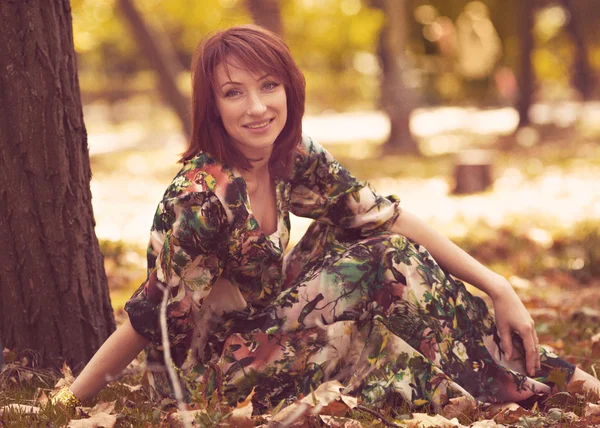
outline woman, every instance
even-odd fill
[[[585,380],[585,387],[598,389],[599,381],[539,347],[533,321],[508,282],[482,265],[400,206],[396,197],[381,197],[366,183],[357,180],[316,143],[300,133],[305,97],[305,81],[284,43],[276,36],[256,26],[241,26],[219,32],[201,43],[192,62],[194,136],[182,158],[183,166],[160,201],[152,228],[148,256],[148,277],[125,306],[130,318],[108,339],[73,384],[54,399],[70,405],[93,396],[147,346],[152,390],[158,394],[170,393],[163,367],[162,342],[159,315],[164,289],[168,290],[167,320],[169,348],[184,384],[209,396],[216,390],[232,403],[246,397],[255,387],[254,406],[261,412],[283,400],[289,402],[327,380],[337,379],[368,405],[380,406],[399,397],[413,404],[439,406],[449,396],[464,395],[488,402],[521,400],[551,390],[548,373],[560,369],[570,381]],[[306,234],[284,259],[283,255],[289,236],[289,212],[315,219]],[[473,296],[450,274],[478,287],[491,297],[495,311],[495,321],[482,300]]]

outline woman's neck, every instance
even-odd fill
[[[252,193],[260,188],[264,187],[264,185],[270,181],[270,173],[269,168],[268,161],[264,161],[260,161],[254,162],[251,161],[252,167],[250,170],[245,170],[241,172],[243,178],[247,185],[249,193]]]

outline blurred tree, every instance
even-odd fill
[[[280,0],[246,0],[247,6],[254,22],[255,23],[276,33],[283,36],[283,25],[282,21]]]
[[[74,368],[87,362],[115,327],[102,256],[95,233],[90,188],[91,175],[73,43],[70,5],[68,0],[30,0],[25,2],[0,2],[0,123],[0,235],[4,237],[0,242],[0,335],[3,345],[16,351],[33,350],[39,355],[38,364],[47,367],[57,366],[64,358]]]
[[[378,53],[382,72],[380,86],[381,90],[380,104],[390,119],[390,134],[383,147],[384,154],[397,153],[419,153],[419,146],[410,131],[409,122],[411,112],[416,102],[414,91],[407,87],[405,80],[407,72],[407,62],[406,53],[409,22],[408,18],[409,0],[377,0],[372,2],[374,6],[383,8],[386,14],[386,18],[380,31]]]
[[[190,101],[179,89],[177,85],[177,76],[184,70],[166,37],[162,37],[149,26],[135,7],[133,0],[118,0],[118,6],[129,25],[133,35],[145,57],[157,75],[158,88],[166,103],[175,111],[181,122],[184,133],[189,140],[191,134],[191,126]]]
[[[575,49],[575,54],[574,67],[572,81],[574,86],[580,93],[584,100],[588,100],[592,96],[593,82],[593,77],[588,59],[588,48],[584,34],[582,24],[579,22],[577,13],[572,0],[561,0],[563,7],[568,11],[569,17],[567,24],[567,30],[570,34],[573,40]]]
[[[534,0],[518,1],[520,6],[519,17],[520,62],[518,75],[519,91],[519,96],[517,105],[517,109],[519,116],[518,128],[530,125],[529,112],[532,103],[534,87],[534,77],[532,61],[532,57],[534,45],[532,30],[534,25]]]

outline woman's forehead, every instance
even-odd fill
[[[274,75],[273,70],[268,70],[264,68],[255,66],[246,63],[236,57],[227,57],[218,64],[215,70],[215,79],[218,80],[226,79],[231,80],[234,76],[239,75],[249,74],[256,79],[257,79],[266,75]]]

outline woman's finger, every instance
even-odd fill
[[[526,368],[529,375],[534,376],[536,367],[538,364],[539,354],[534,336],[536,331],[532,328],[527,327],[520,331],[520,336],[522,337],[526,355]]]
[[[533,333],[535,342],[537,361],[536,365],[536,369],[541,369],[541,356],[539,346],[539,340],[536,332],[534,328],[534,330]]]
[[[510,328],[506,327],[498,327],[498,333],[500,337],[502,350],[507,361],[508,360],[512,359],[513,347]]]

